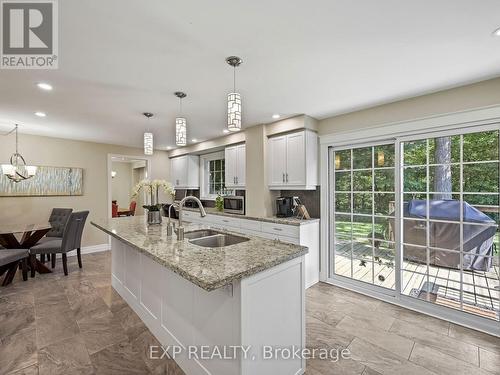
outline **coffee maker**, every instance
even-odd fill
[[[298,197],[278,197],[276,200],[276,216],[279,217],[290,217],[295,215],[296,208],[300,203],[300,201]]]

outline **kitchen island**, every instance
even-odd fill
[[[167,236],[166,224],[148,226],[143,216],[110,219],[91,223],[111,236],[112,266],[112,285],[144,322],[170,354],[187,374],[233,375],[238,374],[302,374],[305,370],[305,360],[298,358],[266,358],[271,349],[305,348],[305,282],[304,257],[308,250],[302,246],[219,230],[218,236],[231,239],[225,247],[205,247],[207,241],[193,239],[198,234],[209,233],[207,225],[185,223],[185,240],[178,241],[176,235]]]

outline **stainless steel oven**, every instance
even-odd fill
[[[244,215],[245,213],[245,197],[243,196],[227,196],[223,198],[224,200],[224,212]]]

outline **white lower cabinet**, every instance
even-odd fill
[[[307,288],[315,284],[319,281],[319,261],[320,257],[319,230],[319,220],[311,221],[305,221],[297,225],[292,225],[277,223],[273,223],[243,218],[237,218],[230,216],[207,214],[204,218],[197,212],[187,210],[183,212],[183,220],[190,222],[206,224],[216,229],[233,231],[248,235],[300,245],[308,247],[309,251],[305,258],[305,284]]]
[[[112,286],[135,312],[164,348],[151,347],[151,356],[160,357],[166,349],[184,372],[190,375],[249,375],[304,374],[306,359],[283,356],[270,360],[263,357],[264,349],[270,346],[280,348],[305,347],[305,321],[304,258],[299,257],[258,273],[233,282],[227,286],[211,291],[202,289],[128,244],[112,237],[111,244],[112,270]],[[243,357],[238,349],[236,358],[220,358],[215,350],[228,355],[232,353],[231,348],[248,348],[248,358]],[[206,359],[213,353],[215,358]]]

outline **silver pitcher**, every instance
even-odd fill
[[[161,224],[162,220],[162,218],[161,211],[148,211],[147,216],[147,223],[150,224]]]

